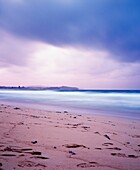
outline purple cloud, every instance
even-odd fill
[[[0,35],[1,39],[0,44],[0,67],[4,67],[17,66],[24,66],[28,64],[28,60],[30,59],[30,55],[33,50],[33,49],[30,43],[25,40],[21,40],[16,38],[9,34],[1,30],[0,31]]]
[[[98,49],[105,50],[110,52],[114,58],[125,62],[129,62],[140,61],[140,19],[140,11],[139,9],[140,5],[140,1],[125,0],[121,1],[121,0],[116,1],[108,0],[83,0],[69,1],[59,0],[61,1],[53,0],[39,0],[41,1],[33,0],[28,1],[18,0],[1,0],[0,5],[0,27],[20,37],[32,40],[40,41],[44,42],[58,46],[73,46],[77,45],[85,48]]]

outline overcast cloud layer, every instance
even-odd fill
[[[82,88],[109,89],[140,89],[140,16],[140,0],[55,0],[0,0],[0,85],[22,85],[27,86],[31,85],[58,86],[64,85],[75,86]]]
[[[100,49],[107,52],[111,53],[114,58],[124,62],[133,62],[140,61],[140,4],[140,0],[72,0],[8,0],[0,0],[0,28],[25,39],[35,40],[45,42],[53,45],[60,46],[80,46],[85,48],[96,49]]]

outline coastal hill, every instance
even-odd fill
[[[63,91],[80,90],[76,87],[63,86],[57,87],[48,87],[34,86],[24,87],[26,86],[0,86],[0,89],[7,89],[22,90],[63,90],[61,91],[65,90]]]

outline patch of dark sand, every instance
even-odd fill
[[[24,125],[24,123],[23,122],[19,122],[19,123],[16,124],[18,125]]]
[[[70,151],[68,152],[72,155],[76,155],[76,153],[72,151]]]
[[[36,144],[37,142],[37,140],[35,140],[30,142],[33,144]]]
[[[96,148],[94,149],[101,150],[102,150],[102,148]]]
[[[128,155],[129,158],[138,158],[138,156],[132,155]]]
[[[100,133],[98,132],[94,132],[95,134],[99,134],[100,136]]]
[[[126,144],[130,144],[130,142],[126,142]]]
[[[26,156],[24,154],[20,154],[19,157],[21,157]]]
[[[119,151],[123,149],[116,147],[112,147],[114,148],[107,148],[105,149],[114,150],[119,150]]]
[[[110,139],[110,137],[109,136],[105,134],[104,137],[106,137],[109,141]]]
[[[86,130],[90,128],[89,126],[81,126],[81,128],[87,129]]]
[[[50,159],[48,157],[40,156],[33,156],[35,157],[30,157],[32,158],[45,159]]]
[[[42,153],[38,151],[29,152],[33,155],[41,155]]]
[[[56,111],[56,113],[62,113],[60,111]]]
[[[0,150],[0,151],[5,152],[12,152],[23,153],[27,154],[36,155],[41,155],[42,153],[38,151],[33,151],[31,150],[33,149],[29,148],[18,149],[16,148],[7,147],[2,150]],[[15,156],[17,155],[13,154],[5,153],[7,154],[3,154],[0,156]],[[24,156],[23,154],[21,155]],[[20,154],[19,156],[21,156]],[[30,152],[31,151],[33,152]]]
[[[117,133],[111,132],[106,132],[104,133],[110,134],[117,135]]]
[[[21,152],[31,151],[33,149],[29,148],[20,149],[9,147],[7,147],[2,150],[0,150],[1,151],[6,152],[7,151],[14,152],[23,153]]]
[[[112,156],[124,157],[128,157],[123,153],[111,153]]]
[[[5,145],[0,145],[0,147],[3,147]]]
[[[17,107],[13,108],[16,110],[20,110],[21,109]]]
[[[3,170],[1,166],[0,165],[0,170]]]
[[[140,138],[140,135],[133,135],[130,137],[136,138]]]
[[[64,111],[64,113],[68,113],[68,111]]]
[[[90,149],[90,148],[83,145],[75,144],[66,144],[61,146],[65,146],[67,148],[81,148],[79,147]]]
[[[17,156],[14,154],[0,154],[0,156]]]
[[[83,124],[83,123],[72,124],[68,123],[64,125],[76,126],[74,127],[76,127]]]
[[[35,118],[40,118],[40,116],[30,115],[30,117]]]

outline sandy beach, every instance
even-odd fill
[[[67,169],[76,170],[82,169],[117,170],[140,170],[140,120],[135,120],[106,116],[79,114],[70,113],[65,110],[62,112],[54,112],[36,109],[30,109],[22,107],[13,106],[1,104],[0,107],[0,170],[29,170],[42,170],[46,169],[55,170],[69,170]]]

